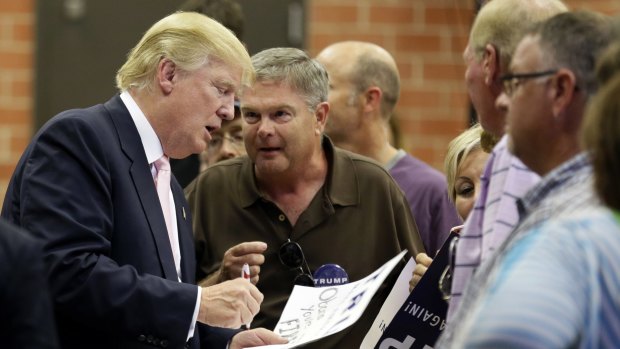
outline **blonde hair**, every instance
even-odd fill
[[[232,32],[216,21],[204,15],[193,12],[177,12],[162,19],[153,25],[144,35],[137,45],[130,51],[127,60],[117,73],[116,78],[117,87],[121,90],[148,88],[155,78],[158,65],[161,59],[166,58],[173,62],[181,71],[191,72],[200,68],[211,59],[217,59],[243,70],[241,84],[248,87],[253,81],[255,73],[247,50]]]
[[[477,149],[482,150],[481,143],[481,137],[483,130],[480,124],[476,123],[468,129],[460,134],[449,143],[448,150],[444,162],[444,169],[446,177],[449,197],[453,203],[455,202],[456,196],[455,181],[456,183],[456,173],[461,162],[473,151]]]
[[[495,46],[499,54],[501,71],[506,71],[509,65],[517,45],[529,27],[545,20],[559,13],[569,11],[566,6],[561,0],[492,0],[484,5],[477,16],[471,29],[469,46],[477,59],[481,60],[487,43]]]

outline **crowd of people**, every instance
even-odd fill
[[[434,348],[615,348],[620,342],[620,282],[615,271],[620,270],[620,190],[615,183],[620,173],[620,21],[594,12],[569,10],[561,0],[489,0],[476,15],[463,56],[466,67],[465,85],[479,120],[449,142],[443,174],[400,148],[389,131],[401,91],[397,63],[387,50],[371,42],[347,41],[332,43],[313,57],[298,48],[269,48],[250,56],[239,37],[242,30],[230,31],[225,24],[242,28],[239,5],[227,0],[225,12],[191,0],[183,10],[160,19],[139,40],[116,75],[118,94],[100,105],[58,113],[37,132],[19,160],[6,193],[0,220],[0,275],[5,280],[0,291],[0,339],[10,348],[244,348],[288,342],[273,331],[295,284],[314,287],[337,274],[337,284],[360,280],[405,249],[417,263],[408,285],[412,291],[422,280],[451,232],[450,261],[444,271],[451,281],[440,286],[448,304],[447,324]],[[348,328],[305,346],[309,348],[358,348],[397,278],[397,269],[382,284],[360,319]],[[177,179],[186,164],[191,164],[182,185]],[[238,277],[247,263],[251,282]]]

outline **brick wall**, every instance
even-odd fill
[[[393,54],[397,62],[402,77],[402,89],[397,111],[403,136],[403,144],[406,150],[441,170],[448,142],[469,124],[469,103],[463,81],[464,71],[462,52],[466,45],[476,1],[472,0],[378,0],[313,0],[309,3],[308,40],[308,50],[314,55],[328,44],[342,40],[367,40],[383,46]],[[620,2],[611,0],[570,0],[565,2],[572,8],[596,10],[611,14],[620,13]]]
[[[34,40],[33,33],[35,19],[33,0],[0,0],[0,200],[3,201],[8,181],[21,154],[30,139],[33,111],[33,60]]]
[[[395,56],[402,78],[401,100],[397,108],[405,149],[440,169],[447,143],[467,125],[468,115],[468,101],[463,82],[464,69],[461,53],[466,44],[469,27],[473,18],[474,0],[307,0],[308,16],[308,51],[314,55],[330,43],[342,40],[364,40],[376,43],[386,48]],[[34,0],[0,0],[0,202],[3,201],[8,181],[18,159],[32,134],[33,117],[34,39],[35,11]],[[611,14],[620,13],[620,2],[616,0],[566,0],[567,4],[574,9],[585,8]]]
[[[309,2],[309,24],[308,50],[314,55],[328,44],[342,40],[361,40],[370,41],[384,47],[394,55],[401,75],[401,96],[396,111],[403,136],[403,145],[409,152],[439,168],[444,156],[446,145],[454,135],[467,126],[468,114],[468,102],[463,83],[464,67],[462,60],[462,52],[466,44],[470,25],[473,18],[474,1],[454,0],[415,1],[409,0],[343,0],[336,2],[329,0],[314,0]]]

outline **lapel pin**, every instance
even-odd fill
[[[186,220],[186,215],[184,206],[182,207],[183,219]]]

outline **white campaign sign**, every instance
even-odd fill
[[[390,293],[386,299],[373,324],[363,341],[360,347],[362,349],[371,349],[375,347],[385,329],[390,323],[409,295],[409,282],[412,276],[416,264],[412,257],[405,266],[401,272]]]
[[[363,279],[350,283],[336,286],[319,288],[299,286],[294,287],[274,332],[290,341],[284,345],[273,345],[254,347],[264,349],[291,348],[320,339],[342,330],[353,324],[360,318],[373,296],[386,278],[402,258],[407,251],[405,250],[393,258],[371,274]]]

